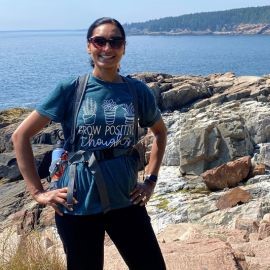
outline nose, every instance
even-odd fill
[[[104,47],[103,48],[104,51],[110,50],[112,48],[109,42],[107,41]]]

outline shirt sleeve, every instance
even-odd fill
[[[142,127],[150,127],[154,125],[161,117],[161,114],[156,102],[156,100],[152,91],[147,85],[140,81],[136,81],[135,84],[137,90],[138,96],[138,105],[139,121],[139,125]]]
[[[58,84],[54,90],[36,107],[36,111],[42,115],[47,117],[56,122],[63,122],[67,115],[70,115],[72,108],[71,104],[72,106],[73,95],[76,84],[76,79],[73,78],[65,81]]]

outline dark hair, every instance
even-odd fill
[[[126,35],[123,27],[120,23],[120,22],[115,19],[108,17],[102,17],[93,22],[88,29],[87,36],[87,40],[92,37],[94,29],[99,26],[103,24],[107,24],[107,23],[115,25],[119,30],[121,33],[121,34],[125,41],[126,39]]]

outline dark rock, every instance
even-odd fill
[[[1,184],[0,187],[0,222],[4,221],[9,215],[18,211],[26,204],[27,198],[26,193],[26,189],[24,181],[16,181],[16,182]]]
[[[22,177],[17,164],[15,153],[14,151],[10,152],[0,153],[0,179],[3,178],[7,179],[10,181],[21,179]],[[41,178],[45,178],[49,175],[49,171],[48,170],[50,163],[50,158],[53,145],[45,145],[41,144],[39,145],[33,145],[33,150],[36,163],[36,166],[40,174]]]

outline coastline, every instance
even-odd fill
[[[214,78],[223,78],[230,77],[230,81],[237,83],[238,80],[245,82],[250,80],[250,78],[252,82],[253,80],[257,81],[258,85],[266,80],[268,82],[270,77],[270,73],[261,75],[237,75],[233,72],[228,71],[223,73],[218,72],[205,75],[183,74],[173,74],[161,72],[143,72],[130,74],[131,76],[143,81],[147,83],[150,88],[154,91],[156,91],[155,89],[156,85],[152,85],[154,82],[158,84],[161,89],[165,88],[166,90],[159,90],[159,95],[165,95],[166,91],[173,87],[173,82],[181,78],[180,81],[184,80],[188,78],[196,81],[198,80],[202,82],[202,84],[209,84],[211,89],[212,85],[210,84],[215,84],[215,79],[211,81]],[[22,112],[29,112],[35,109],[36,106],[29,106],[25,105],[25,106],[16,105],[12,107],[0,108],[0,122],[6,119],[6,115],[20,114]],[[166,82],[157,80],[159,76],[167,78]],[[164,110],[171,109],[169,103],[168,106],[169,107]],[[260,87],[266,87],[265,85]],[[172,99],[172,103],[174,102]]]
[[[270,264],[267,251],[270,244],[269,228],[270,224],[269,207],[270,185],[270,164],[266,154],[270,148],[269,122],[270,116],[270,74],[266,76],[236,76],[230,72],[222,74],[212,74],[207,76],[173,75],[158,73],[133,74],[132,76],[147,83],[154,94],[161,109],[165,124],[168,128],[168,142],[155,193],[147,206],[155,232],[157,233],[161,248],[168,263],[168,269],[192,269],[200,269],[203,262],[210,269],[216,269],[219,262],[215,259],[223,260],[224,269],[237,270],[236,263],[257,265],[253,269],[269,269]],[[2,215],[0,215],[0,242],[14,227],[13,239],[17,239],[38,229],[49,242],[48,250],[55,247],[61,247],[59,239],[55,239],[54,213],[50,207],[41,207],[32,201],[25,189],[18,167],[10,138],[16,128],[28,112],[17,110],[3,121],[0,114],[0,208]],[[237,178],[234,184],[217,191],[210,189],[201,175],[207,170],[231,160],[238,161],[241,155],[247,160],[252,159],[254,165],[258,164],[261,171],[257,170],[257,174],[249,175],[249,179]],[[48,160],[56,140],[56,130],[60,127],[56,123],[52,123],[33,138],[32,143],[37,168],[44,185],[48,185],[46,181]],[[122,264],[115,256],[113,245],[109,244],[105,247],[108,257],[118,266]],[[240,170],[251,170],[251,164],[243,162]],[[223,174],[218,178],[218,183],[225,183]],[[147,149],[150,149],[151,137],[147,140]],[[257,268],[258,263],[263,264],[263,268]],[[242,199],[245,194],[251,199]],[[189,261],[190,265],[185,268],[185,263]],[[19,240],[11,243],[17,244]],[[60,255],[63,250],[59,249]]]
[[[169,36],[190,35],[216,35],[214,36],[223,35],[230,35],[228,36],[235,35],[270,35],[270,24],[245,24],[241,23],[241,24],[231,26],[226,28],[226,27],[221,31],[213,31],[209,29],[201,30],[196,31],[188,29],[179,29],[167,31],[151,32],[146,29],[142,31],[137,29],[127,30],[127,34],[132,35],[165,35]]]
[[[140,31],[142,30],[132,29],[133,30],[126,29],[126,36],[133,36],[138,35],[147,36],[147,35],[151,36],[156,35],[154,36],[162,35],[167,36],[196,35],[196,36],[203,35],[210,35],[219,36],[219,35],[223,36],[227,35],[230,36],[253,35],[270,35],[270,24],[241,24],[232,26],[230,29],[225,29],[222,31],[212,31],[209,29],[194,31],[187,29],[180,29],[167,31],[163,31],[153,32],[146,30]],[[11,33],[22,32],[81,32],[85,33],[88,29],[21,29],[17,30],[0,30],[0,34]]]

